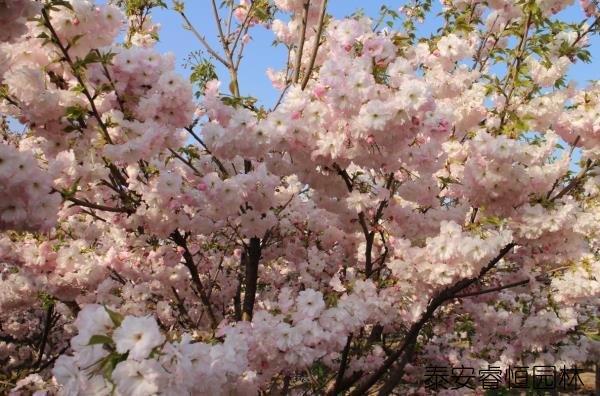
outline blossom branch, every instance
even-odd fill
[[[255,302],[258,279],[258,269],[261,256],[261,250],[260,239],[254,236],[250,241],[246,254],[245,277],[245,290],[242,315],[242,320],[247,321],[251,321]]]
[[[252,18],[253,11],[257,1],[253,1],[250,6],[244,19],[240,27],[235,39],[232,44],[231,49],[232,54],[235,53],[238,44],[242,36],[247,33],[248,29],[249,29]],[[239,64],[239,59],[241,59],[242,51],[240,50],[236,64]]]
[[[598,164],[590,159],[588,159],[585,166],[581,169],[579,173],[570,181],[568,185],[563,188],[558,194],[549,200],[554,201],[560,199],[571,191],[579,185],[587,175],[590,170]]]
[[[516,52],[516,56],[507,73],[506,78],[506,83],[504,89],[505,92],[510,82],[510,88],[507,95],[504,91],[506,102],[502,111],[499,130],[501,130],[506,121],[509,105],[514,94],[517,84],[516,84],[522,63],[525,57],[526,53],[525,49],[527,40],[529,35],[529,31],[532,21],[532,11],[528,11],[527,18],[524,24],[523,30]]]
[[[527,279],[492,288],[464,294],[456,295],[452,298],[464,298],[476,296],[490,293],[500,291],[506,289],[526,285],[531,281]]]
[[[395,363],[406,350],[406,356],[400,361],[398,365],[391,373],[388,380],[383,387],[379,394],[389,394],[402,378],[405,366],[408,362],[412,351],[411,345],[415,343],[420,332],[423,327],[434,315],[437,309],[447,301],[454,298],[457,293],[468,287],[484,276],[488,272],[508,253],[512,250],[515,245],[514,243],[509,243],[502,249],[497,256],[493,259],[482,269],[477,277],[464,279],[452,286],[445,289],[432,299],[428,305],[425,312],[420,319],[411,326],[406,337],[404,339],[402,346],[388,357],[382,366],[351,393],[354,396],[364,395],[370,388],[378,382]]]
[[[113,144],[112,140],[96,106],[94,100],[87,87],[80,72],[77,69],[66,47],[62,43],[58,35],[51,22],[46,8],[42,8],[42,15],[46,26],[52,35],[53,41],[60,50],[63,56],[63,57],[70,67],[71,71],[81,87],[82,92],[90,104],[91,110],[101,129],[104,138],[109,144]]]
[[[188,269],[201,300],[207,310],[211,324],[213,329],[217,327],[218,323],[210,302],[206,293],[198,272],[196,265],[194,262],[193,257],[187,245],[185,237],[177,230],[171,234],[171,239],[179,246],[183,249],[184,264]]]
[[[202,176],[200,172],[198,170],[192,163],[190,160],[187,160],[184,158],[174,150],[170,148],[169,147],[169,151],[177,158],[186,165],[198,176]]]
[[[311,55],[308,67],[305,73],[303,81],[301,87],[303,91],[306,88],[314,67],[318,51],[321,44],[320,42],[323,30],[324,24],[324,20],[326,12],[327,4],[327,0],[323,0],[320,7],[318,24],[315,39],[315,41]]]
[[[112,207],[93,203],[73,197],[67,197],[66,199],[76,205],[98,210],[116,213],[126,213],[130,214],[133,213],[132,209],[121,207]],[[65,194],[61,192],[64,198]]]
[[[292,82],[293,80],[293,84],[298,83],[299,79],[304,45],[306,40],[306,32],[308,21],[308,13],[310,5],[310,0],[304,0],[304,4],[301,16],[302,20],[300,37],[297,50]]]
[[[211,156],[212,161],[215,163],[225,178],[229,178],[229,173],[223,164],[211,151],[207,146],[203,140],[197,135],[191,127],[187,127],[185,128],[195,140],[203,147],[207,154]]]

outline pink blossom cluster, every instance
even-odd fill
[[[39,23],[25,23],[23,32],[0,45],[0,115],[17,119],[26,129],[21,135],[0,123],[7,142],[0,145],[0,375],[0,394],[10,385],[12,394],[201,395],[278,393],[368,394],[370,382],[401,394],[421,392],[416,384],[424,378],[418,367],[436,363],[453,365],[586,364],[597,360],[600,343],[588,334],[598,314],[598,250],[600,246],[599,129],[599,83],[581,89],[563,80],[577,53],[593,42],[588,24],[554,34],[547,18],[572,4],[568,1],[537,1],[526,6],[510,1],[442,1],[448,26],[430,38],[414,40],[402,30],[373,29],[374,20],[361,16],[338,20],[327,15],[320,23],[322,1],[275,1],[265,24],[289,52],[289,62],[267,72],[283,96],[271,111],[241,93],[233,80],[226,95],[219,80],[207,81],[196,104],[191,83],[175,72],[175,55],[159,53],[154,47],[157,29],[145,7],[126,18],[116,5],[74,0],[68,3],[40,4]],[[240,78],[232,53],[237,33],[239,52],[259,22],[253,1],[231,3],[231,18],[216,18],[225,25],[222,54],[209,43],[207,50],[236,78]]]
[[[254,383],[256,374],[246,370],[247,360],[247,346],[228,337],[223,344],[212,345],[193,341],[191,336],[186,334],[178,342],[167,342],[161,334],[156,320],[150,317],[126,316],[115,321],[116,312],[108,313],[107,308],[99,305],[88,305],[80,313],[75,323],[78,329],[78,335],[72,339],[73,356],[61,355],[53,370],[57,383],[66,394],[90,393],[95,394],[111,393],[113,386],[119,394],[146,395],[159,392],[173,395],[182,394],[222,392],[224,388],[251,391],[256,389]],[[96,366],[101,365],[102,359],[111,358],[105,346],[112,345],[119,359],[110,378],[105,378]]]
[[[88,0],[76,0],[70,2],[72,9],[65,8],[61,8],[55,11],[51,11],[49,16],[53,21],[53,26],[60,40],[66,43],[71,43],[69,50],[72,55],[82,57],[86,55],[91,48],[99,48],[110,45],[118,34],[123,25],[123,15],[119,8],[111,4],[104,5],[100,7],[93,2]]]
[[[193,335],[183,334],[177,342],[168,342],[162,334],[155,319],[148,317],[122,316],[98,304],[86,305],[74,322],[78,333],[71,340],[73,356],[60,356],[53,370],[56,381],[68,395],[88,391],[98,395],[112,387],[97,369],[111,352],[103,345],[113,345],[115,353],[121,356],[109,379],[121,394],[147,395],[159,391],[171,394],[209,393],[222,393],[228,389],[239,394],[253,393],[284,366],[297,367],[308,367],[315,361],[322,358],[332,366],[347,331],[356,331],[379,310],[381,316],[377,319],[386,321],[382,310],[386,300],[377,295],[373,282],[357,281],[352,293],[342,295],[337,307],[327,308],[322,293],[308,288],[294,296],[289,289],[283,288],[272,309],[277,308],[281,314],[272,314],[265,310],[257,312],[252,324],[222,324],[218,334],[225,342],[214,344],[194,341]],[[370,365],[382,361],[381,350],[378,357],[372,357]]]
[[[511,231],[505,230],[485,236],[485,239],[462,232],[461,228],[458,224],[449,222],[442,222],[440,226],[439,235],[432,238],[427,238],[423,247],[411,245],[410,240],[394,240],[394,256],[388,267],[403,285],[410,285],[417,279],[425,284],[421,288],[429,287],[433,289],[453,283],[460,279],[476,276],[501,248],[512,241]]]
[[[556,161],[551,161],[558,139],[555,133],[549,132],[545,134],[545,142],[537,146],[500,136],[496,137],[484,132],[476,135],[466,146],[448,145],[452,162],[449,175],[461,182],[448,188],[451,196],[458,194],[465,197],[473,207],[487,207],[489,213],[508,215],[517,207],[527,202],[531,197],[540,196],[550,191],[554,182],[568,170],[568,158],[564,157]]]
[[[7,199],[2,199],[0,203],[0,230],[14,229],[21,230],[33,230],[37,229],[48,230],[56,224],[57,214],[61,200],[60,195],[52,193],[52,176],[40,169],[38,162],[31,151],[20,151],[11,145],[0,143],[0,194]]]
[[[565,140],[574,143],[578,136],[578,141],[579,145],[586,149],[590,155],[596,158],[600,154],[597,149],[600,137],[600,121],[598,117],[600,110],[600,85],[597,81],[587,89],[576,93],[571,99],[572,103],[570,110],[562,113],[561,114],[556,126],[557,133]]]
[[[592,16],[596,16],[600,14],[600,8],[599,8],[597,3],[592,0],[580,0],[579,2],[581,7],[585,13],[588,17]]]
[[[174,59],[170,56],[164,56],[157,53],[151,48],[132,47],[128,49],[118,50],[112,66],[108,69],[112,79],[108,82],[105,73],[97,68],[93,81],[98,84],[111,82],[115,87],[115,95],[107,98],[106,110],[103,116],[105,122],[109,125],[108,132],[113,144],[104,148],[107,157],[122,163],[133,163],[142,158],[148,158],[157,154],[165,147],[179,147],[183,142],[182,134],[175,131],[191,124],[191,116],[195,108],[192,99],[192,92],[190,84],[174,73]]]
[[[39,5],[33,0],[5,0],[0,5],[0,25],[2,26],[2,30],[0,33],[0,42],[13,41],[17,39],[27,31],[26,23],[28,19],[34,16],[39,9]]]

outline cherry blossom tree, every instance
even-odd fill
[[[203,7],[216,23],[219,47],[210,44],[204,28],[192,25],[184,3],[155,0],[126,0],[97,4],[89,0],[0,0],[0,199],[0,392],[15,395],[83,395],[424,394],[424,367],[434,365],[506,368],[521,365],[585,366],[599,359],[600,187],[600,82],[579,86],[568,79],[568,69],[577,62],[591,62],[590,42],[600,31],[598,1],[538,0],[444,0],[438,16],[429,0],[407,1],[399,10],[383,7],[377,20],[359,14],[338,20],[329,15],[327,0],[210,0]],[[287,51],[287,61],[265,71],[282,96],[270,110],[245,91],[239,77],[248,43],[259,25],[271,30],[276,44]],[[177,14],[200,48],[189,80],[176,73],[174,56],[154,49],[160,33],[151,13],[165,7]],[[441,18],[442,28],[428,38],[419,33],[421,20]],[[561,10],[580,6],[586,18],[576,23],[562,21]]]

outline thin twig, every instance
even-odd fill
[[[296,55],[295,65],[292,80],[294,84],[298,83],[299,79],[301,64],[302,60],[303,50],[306,38],[306,32],[308,21],[308,13],[310,5],[310,0],[305,0],[304,5],[301,16],[302,17],[302,21],[300,38]]]
[[[116,213],[131,213],[134,212],[130,209],[120,207],[112,207],[93,203],[86,201],[74,197],[70,197],[66,199],[76,205],[98,210]]]
[[[319,13],[319,17],[317,31],[314,44],[313,49],[307,70],[306,70],[303,81],[301,87],[303,91],[306,88],[314,67],[319,47],[324,25],[324,19],[326,12],[327,4],[327,0],[323,0],[321,6]]]
[[[201,300],[207,311],[213,328],[216,328],[218,324],[216,317],[213,311],[212,306],[208,298],[204,287],[200,279],[197,267],[189,250],[185,237],[177,230],[171,234],[171,238],[176,244],[184,249],[183,255],[184,259],[184,264],[188,269]]]
[[[229,66],[228,62],[217,52],[212,48],[205,38],[205,37],[200,34],[191,23],[187,17],[184,12],[178,12],[182,17],[186,23],[189,29],[205,48],[209,54],[213,56],[217,60],[226,66]]]
[[[506,289],[520,286],[528,284],[531,280],[527,279],[492,288],[464,294],[456,295],[452,298],[464,298],[476,296],[490,293]]]
[[[223,164],[209,149],[203,140],[195,133],[191,127],[186,127],[188,128],[185,128],[204,149],[211,157],[213,161],[226,178],[230,177],[229,176],[229,173]]]
[[[34,367],[39,367],[42,361],[50,332],[52,328],[52,319],[54,312],[54,304],[52,301],[48,306],[46,313],[44,324],[44,328],[41,341],[38,348],[38,356]]]
[[[192,164],[190,160],[187,160],[174,150],[170,148],[169,147],[169,151],[177,158],[186,165],[198,176],[202,176],[202,175],[196,167]]]

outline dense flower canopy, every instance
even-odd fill
[[[600,32],[597,1],[539,0],[442,0],[444,26],[430,38],[417,35],[420,19],[436,17],[430,1],[414,0],[397,11],[384,7],[379,21],[359,14],[338,20],[327,14],[327,0],[244,0],[206,3],[206,12],[215,14],[221,48],[213,47],[189,21],[183,2],[168,5],[195,35],[203,51],[189,81],[176,73],[175,57],[155,50],[160,31],[150,18],[155,8],[168,6],[157,0],[127,0],[96,4],[88,0],[0,0],[0,198],[0,393],[85,395],[364,394],[426,394],[423,367],[437,365],[502,368],[523,365],[586,366],[600,359],[600,342],[597,335],[600,287],[600,82],[579,86],[566,78],[569,68],[576,62],[590,62],[589,41]],[[288,62],[265,71],[282,96],[271,110],[240,91],[238,78],[246,47],[257,25],[270,29],[277,44],[288,51]],[[576,23],[561,22],[560,11],[577,5],[586,19]],[[25,132],[12,132],[8,119],[25,127]]]

